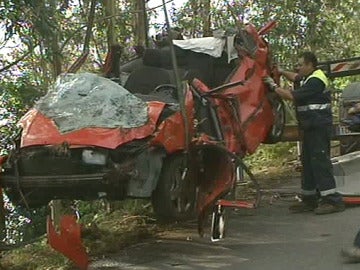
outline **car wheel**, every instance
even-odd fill
[[[196,172],[194,172],[188,164],[187,159],[187,155],[183,154],[176,154],[165,159],[157,186],[152,195],[152,203],[155,214],[159,220],[163,222],[180,221],[188,220],[195,217],[196,185]]]
[[[280,97],[276,96],[271,96],[270,95],[269,100],[272,106],[272,109],[274,117],[274,122],[272,127],[267,137],[264,142],[265,143],[272,144],[280,141],[282,136],[285,124],[285,108],[284,103]]]

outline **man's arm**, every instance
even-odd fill
[[[282,70],[280,68],[279,71],[280,75],[282,75],[289,80],[293,82],[301,80],[300,79],[300,78],[298,74],[294,72]]]
[[[278,87],[274,89],[274,90],[278,95],[284,99],[290,100],[294,100],[294,97],[291,91],[292,90],[281,88],[282,87]]]
[[[270,91],[275,92],[282,98],[284,99],[293,100],[294,98],[294,97],[291,91],[287,89],[282,88],[277,85],[272,77],[268,76],[267,76],[263,78],[263,82],[269,87]]]

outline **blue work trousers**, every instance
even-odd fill
[[[315,195],[318,191],[322,197],[333,195],[336,191],[336,186],[333,174],[333,169],[330,157],[330,144],[332,132],[332,126],[323,126],[319,127],[303,130],[303,139],[301,159],[303,167],[302,183],[303,195]]]

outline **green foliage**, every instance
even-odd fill
[[[78,201],[77,204],[78,210],[81,216],[81,222],[84,224],[90,224],[94,222],[100,222],[105,219],[109,216],[109,211],[107,211],[107,207],[115,208],[117,212],[121,215],[125,216],[129,215],[142,216],[148,216],[152,214],[149,208],[149,200],[141,199],[128,199],[130,200],[119,201],[110,203],[106,201],[100,200],[90,202]]]
[[[14,81],[4,81],[0,83],[0,155],[6,154],[6,152],[12,145],[18,133],[19,129],[16,124],[20,118],[33,104],[38,97],[44,93],[43,89],[35,84],[35,82],[31,81],[31,74],[26,74]]]
[[[32,209],[28,210],[22,207],[18,206],[14,206],[5,194],[4,207],[6,211],[6,218],[5,222],[6,224],[5,237],[2,241],[7,244],[12,245],[17,245],[21,243],[25,243],[29,241],[32,241],[45,234],[46,232],[46,225],[47,207],[43,207],[36,209]]]
[[[256,152],[251,155],[247,156],[244,160],[247,165],[255,172],[265,170],[272,167],[277,167],[277,168],[285,166],[289,163],[297,159],[297,148],[296,143],[292,142],[282,142],[275,145],[271,145],[265,144],[260,146],[256,151]]]
[[[4,93],[0,95],[0,156],[6,155],[8,150],[12,147],[12,142],[18,134],[16,124],[18,119],[17,115],[17,111],[13,109],[12,104],[12,99],[8,97]]]

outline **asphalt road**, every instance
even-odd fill
[[[179,229],[167,234],[156,240],[147,241],[128,248],[111,257],[93,262],[90,269],[137,269],[141,270],[158,269],[226,269],[261,270],[345,270],[360,269],[360,264],[349,264],[344,262],[340,255],[341,248],[351,245],[356,232],[360,227],[360,207],[348,207],[344,212],[321,216],[317,216],[312,213],[300,214],[292,214],[288,212],[288,207],[295,199],[292,193],[298,190],[297,184],[298,180],[274,190],[270,190],[263,200],[261,205],[256,210],[246,210],[234,211],[228,220],[226,238],[212,244],[208,235],[201,239],[196,232],[196,227],[189,227],[185,229]]]

